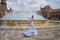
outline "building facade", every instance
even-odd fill
[[[0,18],[2,18],[5,14],[6,10],[7,12],[7,7],[6,0],[0,0],[1,1],[0,4]]]
[[[41,9],[41,13],[45,18],[50,19],[56,19],[54,20],[59,19],[60,19],[60,9],[53,9],[48,5],[42,8]]]

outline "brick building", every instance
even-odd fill
[[[4,16],[6,11],[7,11],[7,7],[6,0],[0,0],[1,1],[0,4],[0,18]]]
[[[41,13],[45,18],[52,19],[56,19],[54,20],[59,19],[60,19],[60,9],[53,9],[48,5],[42,8],[41,9]]]

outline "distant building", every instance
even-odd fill
[[[45,18],[52,19],[60,19],[60,9],[53,9],[48,5],[42,8],[41,9],[41,13]]]
[[[7,11],[7,7],[6,0],[0,0],[1,1],[0,4],[0,18],[4,16],[5,15],[5,11]]]
[[[11,9],[7,10],[8,13],[14,11],[10,8]]]

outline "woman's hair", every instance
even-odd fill
[[[32,18],[34,18],[34,15],[32,15]]]

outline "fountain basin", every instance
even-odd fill
[[[13,11],[9,13],[6,13],[6,15],[0,19],[1,20],[28,20],[28,17],[32,17],[30,16],[34,15],[34,20],[46,20],[43,16],[38,14],[38,13],[35,12],[37,11]]]

